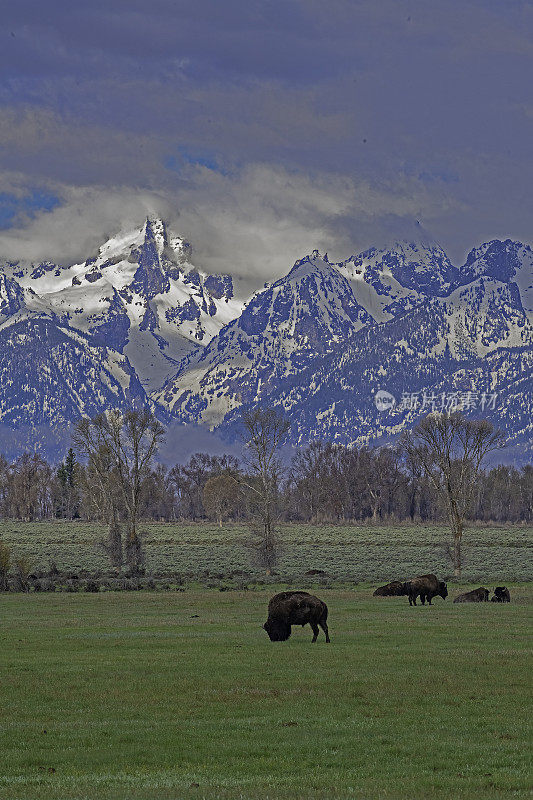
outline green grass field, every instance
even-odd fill
[[[182,592],[0,595],[0,797],[4,800],[76,800],[99,798],[113,800],[213,798],[263,800],[308,798],[463,799],[524,798],[530,794],[531,776],[528,760],[531,730],[527,637],[530,632],[533,591],[531,586],[511,586],[512,604],[452,605],[453,589],[445,602],[437,598],[432,607],[409,608],[406,598],[373,599],[370,589],[319,589],[330,610],[331,645],[326,645],[322,634],[312,646],[310,628],[296,629],[287,643],[270,643],[261,626],[271,588],[251,592],[192,590]]]
[[[281,527],[282,551],[278,569],[281,579],[300,582],[308,569],[321,569],[327,573],[326,581],[338,583],[375,582],[408,577],[430,571],[442,576],[453,573],[446,551],[449,533],[443,525],[349,525],[343,526],[294,524]],[[170,579],[179,574],[186,581],[214,578],[229,580],[233,573],[244,572],[252,581],[265,576],[250,564],[250,552],[245,545],[248,530],[243,526],[226,526],[221,529],[211,524],[153,524],[144,524],[147,573]],[[53,559],[61,571],[105,571],[110,568],[105,554],[95,545],[105,534],[105,528],[89,523],[69,523],[59,521],[38,523],[0,522],[0,540],[11,546],[16,553],[28,555],[34,569],[46,570]],[[473,526],[465,532],[463,550],[464,558],[463,579],[489,584],[531,580],[533,561],[533,528],[524,526]]]
[[[236,800],[296,800],[300,798],[422,799],[527,797],[531,788],[528,635],[532,621],[533,585],[522,583],[531,579],[531,528],[516,526],[475,527],[466,532],[462,584],[449,584],[450,598],[410,609],[406,598],[372,599],[373,586],[386,580],[433,571],[442,577],[452,572],[445,550],[446,529],[439,526],[285,526],[278,577],[268,578],[250,563],[244,526],[149,525],[145,541],[148,572],[178,587],[181,591],[0,594],[0,800],[157,800],[189,798]],[[46,570],[53,560],[61,571],[105,574],[110,567],[95,543],[106,531],[88,523],[2,523],[0,537],[16,555],[26,554],[35,570]],[[271,593],[286,587],[311,588],[329,604],[332,643],[311,645],[310,628],[296,629],[288,642],[272,644],[261,627]],[[480,583],[492,588],[503,582],[511,588],[512,604],[453,605],[453,596]],[[327,572],[319,578],[304,575],[311,568]]]

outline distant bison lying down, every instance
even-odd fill
[[[484,602],[488,602],[489,598],[489,590],[483,587],[480,587],[471,591],[461,594],[454,599],[453,603],[465,603]]]
[[[383,586],[379,587],[374,591],[373,596],[381,597],[398,596],[402,596],[407,594],[404,583],[397,581],[393,581]]]
[[[493,597],[491,598],[491,602],[510,602],[510,593],[507,587],[497,587],[495,588]]]
[[[432,598],[438,595],[445,599],[448,594],[446,583],[438,580],[436,576],[431,574],[416,577],[404,584],[405,593],[409,599],[409,604],[416,606],[416,599],[419,595],[424,606],[426,598],[430,606]]]
[[[291,625],[310,625],[313,631],[313,637],[312,642],[316,642],[319,632],[319,625],[323,630],[326,636],[326,642],[330,642],[327,623],[328,611],[326,604],[315,596],[303,591],[286,591],[275,595],[270,601],[268,607],[268,618],[263,627],[268,634],[271,641],[285,641],[291,636]]]

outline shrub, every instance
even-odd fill
[[[32,568],[31,563],[27,556],[21,555],[16,558],[14,563],[15,569],[15,590],[18,591],[25,592],[29,591],[30,584],[29,583],[29,578]]]
[[[8,546],[1,542],[0,543],[0,591],[7,591],[8,587],[8,574],[11,564],[11,552]]]

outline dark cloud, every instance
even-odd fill
[[[0,65],[4,78],[0,92],[0,166],[27,184],[27,192],[55,192],[77,212],[80,196],[127,198],[123,222],[145,209],[147,197],[165,198],[165,204],[202,239],[200,249],[231,265],[232,249],[259,248],[245,253],[253,274],[273,268],[263,242],[281,243],[274,219],[290,219],[296,233],[288,238],[286,259],[304,237],[332,248],[361,244],[369,236],[401,227],[411,214],[422,220],[456,259],[480,239],[502,234],[531,240],[533,89],[531,84],[533,15],[531,4],[510,0],[504,4],[491,0],[384,0],[327,0],[190,0],[139,2],[135,0],[97,0],[83,5],[55,0],[49,3],[22,1],[4,11],[0,45]],[[332,214],[316,200],[324,192],[343,209]],[[279,187],[278,176],[285,175],[291,187],[301,182],[302,196]],[[214,229],[213,218],[227,225],[231,217],[235,237]],[[264,186],[250,176],[263,174]],[[263,210],[263,232],[256,236]]]

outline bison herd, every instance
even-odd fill
[[[268,618],[263,627],[271,641],[285,641],[290,637],[292,625],[310,625],[313,632],[312,643],[316,642],[321,627],[329,644],[330,640],[327,622],[328,614],[327,605],[317,597],[305,591],[284,591],[273,596],[268,605]],[[432,574],[426,574],[412,579],[406,582],[393,581],[375,590],[373,595],[379,597],[408,596],[410,606],[415,606],[418,596],[423,606],[427,600],[429,606],[434,597],[439,596],[444,600],[448,595],[447,585]],[[488,602],[490,591],[484,587],[481,587],[459,595],[454,599],[454,603]],[[491,602],[511,602],[508,587],[500,586],[495,588]]]
[[[377,596],[408,596],[410,605],[416,605],[416,599],[419,595],[423,605],[427,599],[430,606],[432,597],[439,596],[445,599],[448,594],[446,583],[437,579],[435,575],[429,574],[414,578],[407,582],[393,581],[376,589],[372,595]],[[480,587],[471,591],[459,595],[454,599],[453,603],[488,602],[490,591],[484,587]],[[495,588],[491,602],[510,602],[510,594],[508,588],[499,586]]]

